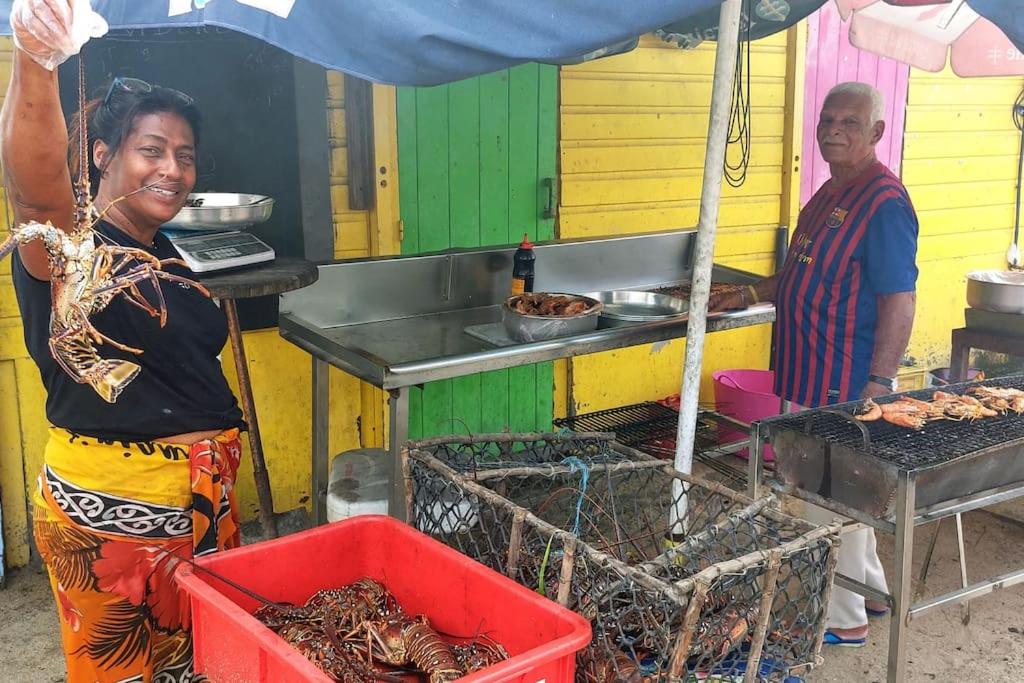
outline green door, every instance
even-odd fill
[[[535,241],[554,238],[554,220],[542,217],[546,196],[543,179],[556,177],[557,67],[528,64],[498,73],[432,88],[398,88],[398,139],[401,217],[405,225],[402,254],[415,254],[452,248],[518,243],[525,232]],[[410,439],[454,433],[541,430],[551,428],[553,405],[553,374],[551,362],[427,384],[410,392]]]

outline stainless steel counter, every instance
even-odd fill
[[[500,321],[500,303],[507,297],[514,248],[464,250],[410,257],[353,260],[321,265],[317,284],[282,296],[280,322],[281,336],[313,355],[313,466],[314,520],[321,521],[326,497],[328,412],[327,365],[332,365],[390,392],[390,450],[396,466],[407,434],[408,387],[431,381],[682,337],[686,334],[686,318],[602,329],[590,333],[553,340],[497,347],[464,332],[466,327]],[[689,281],[689,254],[695,234],[691,230],[594,240],[567,241],[537,245],[535,290],[577,293],[606,290],[651,289]],[[745,310],[709,316],[708,332],[772,322],[775,308],[769,304]],[[713,281],[741,284],[756,281],[757,275],[715,265]],[[393,477],[391,513],[404,519],[404,488],[400,477]]]
[[[686,331],[686,320],[663,321],[596,330],[590,333],[546,341],[497,347],[463,332],[466,327],[501,321],[500,307],[488,307],[431,314],[323,329],[291,315],[281,317],[281,334],[288,340],[327,362],[379,387],[393,389],[476,373],[682,337]],[[766,305],[745,311],[712,316],[707,324],[709,332],[774,321],[774,307]]]

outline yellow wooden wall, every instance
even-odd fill
[[[602,236],[695,227],[698,216],[714,59],[714,43],[687,52],[648,36],[630,53],[561,70],[561,174],[560,237]],[[738,189],[723,185],[715,261],[765,275],[773,271],[775,228],[790,221],[793,189],[799,186],[791,140],[785,130],[795,122],[786,116],[786,103],[799,93],[803,63],[799,47],[805,39],[802,28],[755,42],[752,57],[752,156],[746,183]],[[577,411],[583,412],[662,397],[679,391],[684,340],[580,357],[572,362],[572,389]],[[705,386],[714,368],[766,367],[770,337],[769,325],[752,329],[716,333],[709,337],[705,358]],[[707,385],[701,399],[711,401]],[[794,77],[787,91],[787,72]]]
[[[29,357],[23,343],[22,331],[10,275],[11,263],[9,258],[0,260],[0,496],[2,500],[3,530],[7,564],[13,567],[28,562],[28,513],[25,493],[39,466],[38,447],[45,437],[45,422],[41,422],[43,394],[38,372]],[[12,45],[8,39],[0,39],[0,101],[5,96],[11,72]],[[4,192],[0,187],[0,219],[4,235],[9,226],[9,210]],[[30,457],[23,459],[22,454],[28,448],[35,448]]]
[[[0,261],[0,493],[3,505],[3,529],[8,566],[21,566],[29,560],[27,493],[39,469],[46,433],[43,389],[36,369],[24,348],[20,321],[10,279],[10,260]],[[310,505],[311,404],[311,357],[280,337],[276,328],[246,332],[243,336],[277,512]],[[346,146],[343,79],[339,73],[329,73],[327,107],[331,153],[331,190],[336,258],[398,253],[398,223],[394,89],[374,85],[375,150],[379,172],[374,211],[352,211],[348,209]],[[383,392],[333,369],[331,373],[331,453],[360,446],[381,446],[385,437]],[[246,439],[238,492],[243,519],[255,519],[257,506]],[[0,97],[5,93],[10,72],[10,42],[3,39],[0,43]],[[222,355],[224,370],[233,388],[238,388],[230,347]]]
[[[1019,133],[1012,124],[1011,108],[1024,83],[1022,78],[961,79],[950,71],[934,74],[912,70],[909,85],[904,146],[903,178],[920,221],[918,309],[909,352],[930,369],[947,365],[950,348],[950,330],[964,325],[965,274],[973,269],[1006,268],[1005,254],[1012,238]]]

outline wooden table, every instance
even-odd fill
[[[1024,337],[1019,335],[1005,334],[964,327],[952,331],[951,340],[950,383],[967,381],[971,349],[978,349],[1013,355],[1021,355],[1024,350]]]
[[[240,299],[279,294],[308,286],[318,279],[317,265],[302,259],[281,257],[267,264],[223,273],[200,274],[199,280],[210,292],[211,296],[219,300],[227,318],[229,334],[238,380],[243,414],[248,426],[248,438],[252,454],[254,479],[260,507],[260,522],[268,539],[277,536],[271,487],[264,457],[250,379],[235,300]]]

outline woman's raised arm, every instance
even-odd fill
[[[66,231],[72,228],[74,201],[68,163],[68,134],[59,96],[56,70],[50,71],[37,64],[24,50],[40,55],[69,39],[70,11],[67,0],[23,0],[30,12],[21,12],[11,21],[20,49],[15,50],[12,75],[0,119],[0,142],[7,199],[13,210],[16,225],[29,221],[50,222]],[[20,247],[19,252],[28,272],[38,279],[49,279],[46,254],[41,243],[37,241]]]

